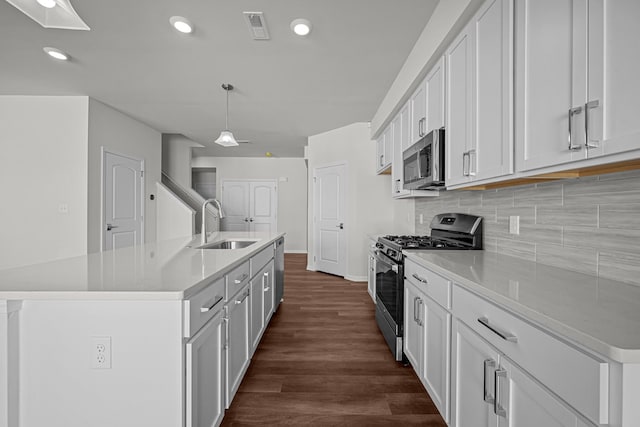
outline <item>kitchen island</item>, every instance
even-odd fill
[[[238,249],[198,249],[200,237],[169,240],[19,268],[0,271],[0,426],[162,426],[199,425],[207,420],[220,420],[248,366],[250,358],[273,311],[273,245],[284,233],[236,232],[211,233],[209,241],[233,240],[256,241],[247,247]],[[214,394],[211,399],[204,397],[205,393]]]

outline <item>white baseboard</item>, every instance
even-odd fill
[[[355,282],[366,282],[368,281],[368,277],[366,276],[345,276],[344,278],[347,280]]]
[[[285,253],[300,254],[307,254],[307,251],[305,250],[285,250]]]

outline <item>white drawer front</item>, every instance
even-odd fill
[[[590,355],[566,343],[480,297],[456,285],[453,288],[453,314],[491,343],[500,351],[527,371],[539,381],[592,421],[604,424],[608,423],[609,379],[609,366],[607,362]]]
[[[184,337],[192,337],[207,321],[215,316],[224,307],[224,278],[220,278],[201,291],[184,301]]]
[[[242,264],[234,269],[226,275],[226,287],[225,300],[228,300],[244,287],[245,284],[247,284],[250,278],[250,263],[251,262],[247,261]]]
[[[258,273],[274,256],[274,249],[273,245],[271,245],[264,249],[255,255],[250,259],[250,265],[251,277]]]
[[[451,309],[451,282],[447,279],[421,266],[410,259],[406,259],[405,266],[405,277],[426,294],[446,309]]]

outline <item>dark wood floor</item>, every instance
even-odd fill
[[[446,426],[412,369],[394,361],[390,351],[377,328],[374,317],[374,306],[367,292],[366,284],[350,282],[331,275],[306,271],[306,255],[286,254],[285,259],[285,290],[284,301],[272,319],[254,356],[249,369],[224,419],[223,426],[301,426]]]

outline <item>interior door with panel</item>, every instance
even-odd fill
[[[112,153],[103,150],[103,203],[102,246],[104,250],[109,250],[141,244],[143,240],[143,204],[144,196],[143,175],[144,165],[143,161]]]
[[[585,158],[587,150],[583,149],[584,133],[584,105],[586,101],[587,73],[587,0],[516,0],[515,9],[516,46],[515,85],[516,89],[515,118],[517,168],[523,171],[564,163]]]
[[[277,228],[277,183],[274,181],[249,182],[249,231],[256,231],[275,232]]]
[[[249,182],[245,181],[235,181],[225,180],[222,184],[222,206],[225,216],[221,221],[220,224],[223,231],[249,231],[249,199],[250,195],[249,188]]]
[[[340,276],[344,276],[346,272],[346,232],[344,228],[346,217],[347,164],[341,164],[333,166],[319,167],[314,170],[313,194],[314,206],[314,253],[315,266],[317,270]]]

